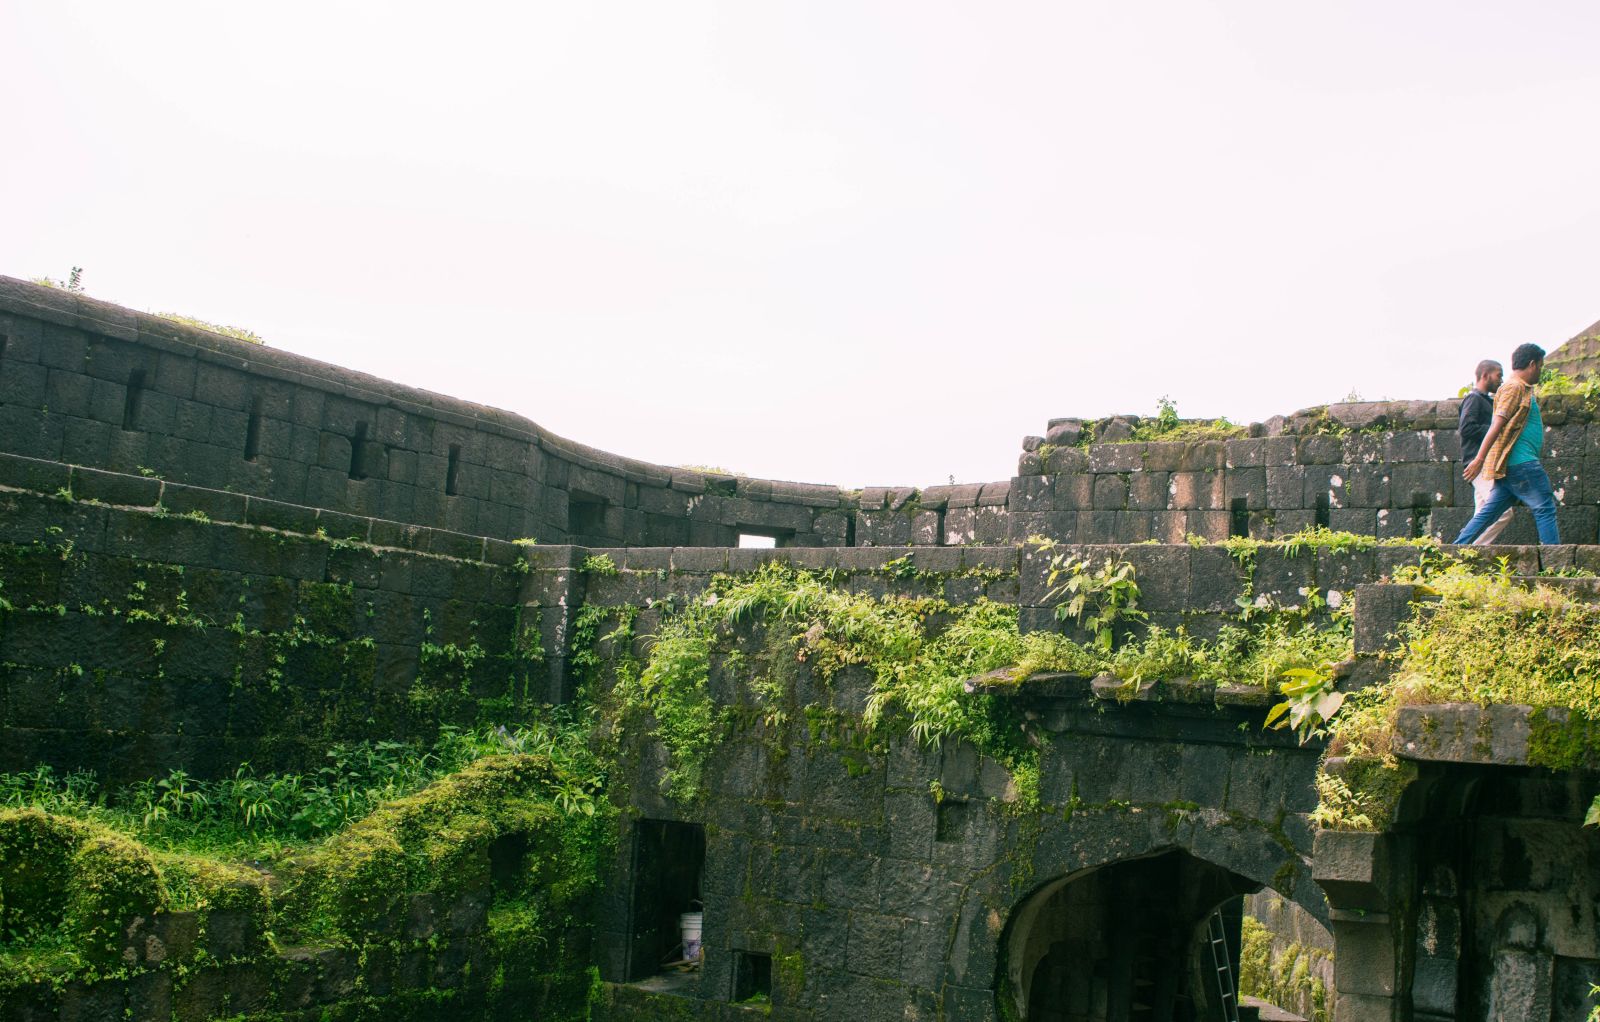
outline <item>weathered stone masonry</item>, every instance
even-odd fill
[[[0,429],[7,453],[131,474],[151,473],[172,482],[279,503],[506,540],[526,537],[599,546],[731,546],[743,532],[771,536],[786,546],[1005,544],[1039,533],[1078,543],[1181,542],[1188,533],[1215,540],[1240,531],[1266,538],[1316,524],[1375,536],[1453,535],[1471,514],[1471,489],[1459,479],[1455,400],[1331,405],[1326,415],[1302,414],[1252,427],[1259,436],[1202,443],[1111,443],[1051,447],[1073,420],[1059,420],[1046,437],[1029,438],[1013,479],[951,486],[871,487],[857,493],[830,486],[713,475],[626,459],[559,438],[520,416],[410,388],[96,301],[0,276]],[[1592,418],[1574,399],[1546,398],[1547,466],[1561,501],[1560,524],[1570,542],[1595,543],[1600,525],[1600,461]],[[1532,522],[1522,521],[1506,541],[1533,542]]]
[[[1471,491],[1459,483],[1453,401],[1346,405],[1266,423],[1230,442],[1073,445],[1067,420],[1027,442],[1014,479],[965,486],[841,489],[666,469],[572,444],[524,419],[0,277],[0,548],[7,601],[53,612],[0,617],[0,770],[90,767],[114,779],[314,762],[328,741],[419,736],[441,723],[492,720],[571,695],[570,637],[580,607],[636,608],[637,657],[662,600],[694,598],[716,573],[749,571],[772,559],[835,573],[843,585],[875,595],[937,585],[957,604],[983,597],[1018,606],[1024,629],[1054,627],[1041,558],[1017,543],[1037,533],[1136,564],[1152,623],[1212,634],[1245,590],[1291,602],[1304,586],[1355,592],[1418,555],[1406,547],[1298,557],[1264,548],[1249,574],[1224,551],[1185,538],[1272,537],[1315,524],[1381,536],[1452,535],[1469,514]],[[970,1019],[1139,1017],[1117,988],[1197,983],[1196,929],[1215,907],[1261,890],[1334,953],[1329,1001],[1334,1020],[1578,1019],[1600,971],[1600,839],[1576,825],[1597,778],[1529,768],[1516,723],[1455,720],[1470,709],[1412,710],[1396,753],[1418,768],[1395,825],[1379,835],[1319,832],[1310,824],[1318,750],[1261,727],[1268,696],[1257,686],[1162,685],[1130,695],[1082,677],[1047,678],[1010,697],[1041,743],[1040,808],[1019,812],[1010,775],[965,744],[864,746],[844,731],[808,728],[806,706],[860,714],[868,679],[850,670],[825,685],[799,664],[782,728],[742,726],[708,763],[707,798],[684,806],[659,795],[662,750],[635,737],[619,788],[625,822],[608,891],[568,951],[599,963],[602,1018]],[[198,962],[189,979],[166,969],[5,1005],[0,1018],[209,1018],[241,1011],[283,1017],[427,1017],[429,988],[457,989],[475,1017],[527,1017],[543,978],[523,977],[509,1001],[486,985],[497,960],[484,931],[489,896],[477,888],[420,896],[400,929],[422,941],[401,960],[339,948],[269,954],[248,919],[158,917],[130,938],[135,954]],[[1549,399],[1547,455],[1568,547],[1501,547],[1517,574],[1600,566],[1600,428],[1578,404]],[[676,993],[651,988],[665,908],[690,884],[707,907],[704,974]],[[1366,674],[1411,594],[1362,588],[1356,640]],[[721,670],[712,677],[720,702],[746,705],[751,678]],[[778,551],[732,550],[742,532],[776,537]],[[619,572],[585,573],[585,559],[603,550]],[[1155,968],[1115,949],[1151,948]],[[736,634],[729,648],[759,647],[761,635]],[[694,863],[664,868],[663,849]],[[631,651],[602,645],[608,665]]]

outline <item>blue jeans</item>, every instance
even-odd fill
[[[1509,507],[1516,501],[1526,505],[1532,513],[1541,545],[1560,544],[1554,494],[1547,473],[1537,460],[1509,467],[1505,476],[1496,481],[1490,496],[1454,540],[1455,544],[1470,544]]]

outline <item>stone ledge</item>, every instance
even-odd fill
[[[1485,707],[1471,702],[1402,707],[1396,719],[1392,748],[1395,755],[1417,761],[1514,766],[1529,766],[1529,745],[1534,718],[1557,712],[1565,723],[1566,711],[1541,711],[1525,705],[1493,705]]]

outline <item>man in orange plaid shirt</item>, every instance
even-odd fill
[[[1512,372],[1496,394],[1493,420],[1476,456],[1463,469],[1463,478],[1472,482],[1480,473],[1495,481],[1493,490],[1455,540],[1455,544],[1470,544],[1514,502],[1524,503],[1533,514],[1541,545],[1559,544],[1555,499],[1550,480],[1540,461],[1544,430],[1535,389],[1543,368],[1545,351],[1532,343],[1520,345],[1512,355]]]

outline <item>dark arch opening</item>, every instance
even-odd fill
[[[1005,938],[1001,982],[1002,1014],[1033,1022],[1207,1022],[1223,1018],[1210,918],[1222,908],[1227,944],[1223,958],[1237,987],[1240,899],[1263,885],[1176,848],[1079,871],[1041,887],[1014,911]]]

